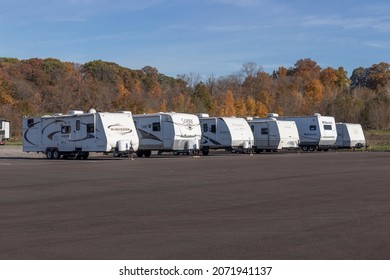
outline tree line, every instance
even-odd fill
[[[322,69],[314,60],[307,58],[298,60],[293,67],[287,68],[282,66],[271,73],[266,72],[254,62],[244,63],[239,71],[228,76],[216,77],[212,75],[204,79],[198,74],[194,73],[179,75],[175,78],[159,73],[155,67],[146,66],[138,71],[123,67],[115,63],[98,60],[82,64],[61,61],[53,58],[41,59],[35,58],[24,60],[12,58],[0,58],[0,117],[11,122],[13,137],[21,138],[21,119],[23,115],[34,116],[56,113],[65,113],[70,109],[106,111],[130,110],[134,113],[145,113],[163,111],[172,111],[194,113],[201,112],[216,116],[264,116],[271,111],[282,115],[310,115],[314,113],[334,116],[336,121],[361,123],[365,129],[390,130],[390,64],[382,62],[367,68],[361,67],[354,69],[350,78],[342,66],[337,69],[330,67]]]

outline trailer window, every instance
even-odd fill
[[[253,133],[254,131],[254,125],[251,125],[251,129]]]
[[[264,128],[261,128],[261,134],[264,135],[268,135],[268,127]]]
[[[69,126],[62,126],[61,129],[61,133],[64,134],[69,134],[71,131],[71,127]]]
[[[161,130],[160,123],[153,123],[152,126],[152,130],[155,131],[160,131]]]
[[[77,120],[76,123],[76,130],[80,130],[80,120]]]
[[[28,127],[32,127],[34,124],[34,119],[28,119],[27,121]]]
[[[208,132],[208,126],[206,122],[204,125],[203,123],[203,132]]]
[[[317,129],[316,126],[317,125],[310,125],[310,131],[315,131]]]
[[[212,133],[216,133],[216,125],[211,125],[211,131]]]
[[[324,129],[327,130],[332,130],[332,126],[330,125],[324,125]]]
[[[94,125],[92,122],[91,124],[87,124],[87,133],[94,133]]]

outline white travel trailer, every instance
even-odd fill
[[[48,159],[70,158],[87,159],[90,152],[99,152],[108,153],[112,152],[116,156],[127,155],[138,150],[139,140],[134,124],[131,112],[108,113],[108,112],[101,113],[91,109],[87,114],[82,111],[70,111],[65,115],[60,114],[37,117],[23,117],[22,121],[23,137],[23,151],[28,152],[41,152],[45,154]]]
[[[8,121],[0,119],[0,145],[4,145],[5,144],[4,140],[6,140],[10,138],[10,123]]]
[[[252,130],[254,137],[254,143],[253,148],[256,153],[263,151],[267,151],[268,152],[272,151],[285,150],[295,150],[299,149],[299,135],[297,127],[294,121],[280,120],[271,117],[269,118],[261,118],[249,119],[248,122]]]
[[[163,152],[173,152],[174,155],[183,154],[198,154],[200,146],[201,134],[201,130],[198,117],[196,115],[183,113],[169,112],[160,112],[158,113],[133,115],[134,120],[138,133],[140,141],[140,145],[137,154],[140,157],[144,156],[150,158],[152,151],[158,151],[159,155]]]
[[[363,148],[366,146],[366,142],[362,127],[360,124],[342,123],[336,123],[337,133],[337,139],[336,144],[337,148],[341,149],[345,148],[350,149],[359,148]]]
[[[244,118],[228,117],[211,117],[207,114],[198,114],[202,129],[202,134],[201,149],[203,155],[208,155],[210,149],[222,149],[229,150],[233,152],[251,152],[254,139],[250,126]]]
[[[336,148],[336,143],[337,133],[335,121],[334,117],[330,116],[322,116],[317,113],[312,116],[281,117],[277,118],[279,119],[295,121],[296,125],[298,129],[300,140],[300,147],[305,151],[309,150],[310,151],[318,150],[319,151],[323,150],[326,151],[332,148]]]

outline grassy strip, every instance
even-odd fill
[[[373,151],[390,151],[390,131],[384,130],[368,130],[370,131],[365,131],[366,143],[367,141],[368,149],[366,150]]]

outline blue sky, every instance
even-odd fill
[[[140,69],[147,65],[156,67],[159,72],[172,77],[182,74],[196,73],[206,77],[211,74],[217,77],[237,73],[245,62],[254,62],[265,71],[271,72],[281,66],[292,67],[298,59],[309,58],[316,61],[322,68],[343,66],[350,76],[356,67],[367,67],[380,62],[390,62],[390,1],[360,0],[199,0],[0,0],[0,57],[13,57],[21,59],[54,57],[64,61],[83,63],[99,59],[112,62],[133,69]]]

